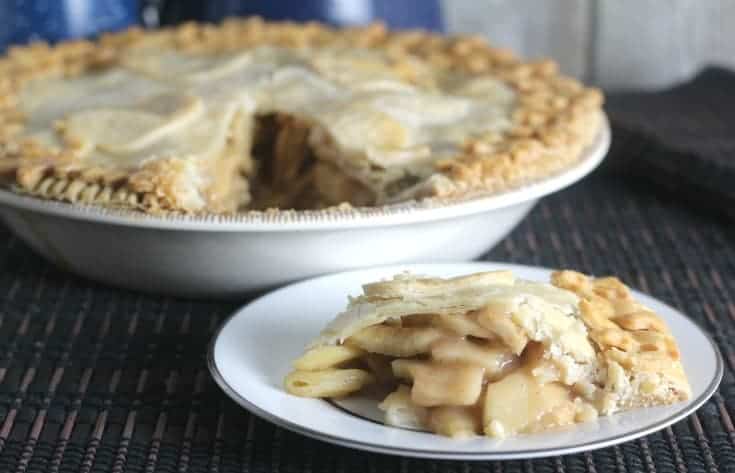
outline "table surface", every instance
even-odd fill
[[[682,310],[713,334],[726,360],[726,373],[719,391],[696,414],[658,433],[614,447],[583,454],[529,461],[464,463],[420,460],[373,454],[335,446],[282,430],[238,407],[217,388],[205,369],[205,350],[213,332],[222,320],[243,302],[203,302],[148,296],[106,287],[69,275],[46,263],[0,226],[0,472],[207,471],[411,472],[598,471],[638,472],[735,471],[734,384],[733,376],[735,321],[735,229],[730,219],[690,202],[685,192],[662,188],[617,162],[632,162],[648,153],[667,153],[642,135],[614,127],[615,140],[606,165],[575,186],[543,200],[525,221],[483,259],[552,267],[569,267],[596,274],[616,274],[633,286]]]

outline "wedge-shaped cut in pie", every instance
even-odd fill
[[[97,42],[77,42],[14,48],[0,60],[0,179],[17,191],[49,199],[132,208],[150,212],[234,212],[244,209],[289,208],[320,208],[346,203],[356,206],[371,206],[431,197],[453,199],[501,191],[552,175],[575,163],[600,130],[602,94],[558,73],[553,62],[524,63],[476,38],[449,38],[422,32],[388,32],[381,24],[355,29],[333,29],[316,24],[268,23],[256,19],[229,20],[218,26],[193,24],[144,33],[138,30],[104,36]]]
[[[365,284],[362,295],[351,299],[346,310],[324,329],[320,336],[294,364],[294,370],[285,378],[285,390],[299,396],[327,398],[351,395],[372,384],[381,384],[393,391],[380,403],[387,425],[423,429],[454,437],[482,434],[499,437],[529,433],[590,420],[622,410],[674,403],[690,398],[690,388],[679,357],[677,345],[665,323],[653,312],[633,299],[628,288],[615,277],[594,278],[572,271],[553,272],[550,284],[516,279],[511,272],[497,271],[443,279],[401,274],[390,280]]]

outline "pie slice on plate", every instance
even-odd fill
[[[668,404],[688,399],[691,394],[676,343],[665,323],[653,312],[633,299],[628,288],[615,277],[593,278],[570,270],[553,273],[550,284],[523,280],[506,271],[473,274],[447,279],[401,274],[392,279],[363,285],[363,294],[350,300],[346,310],[327,326],[294,367],[284,382],[287,391],[298,396],[325,398],[343,397],[378,384],[392,391],[380,404],[388,425],[423,429],[454,437],[482,434],[497,437],[529,433],[590,420],[623,410]]]
[[[490,194],[548,177],[576,163],[601,127],[601,93],[560,74],[552,61],[525,63],[477,38],[440,36],[419,31],[389,32],[381,25],[337,30],[316,24],[269,23],[253,18],[226,21],[220,25],[188,24],[176,28],[145,32],[136,29],[104,36],[97,42],[83,41],[13,48],[0,61],[0,181],[16,191],[48,199],[138,209],[147,212],[230,213],[245,209],[291,208],[308,209],[344,204],[371,206],[426,198],[457,199]]]

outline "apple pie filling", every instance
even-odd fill
[[[365,285],[363,295],[352,299],[347,309],[326,328],[318,340],[294,364],[294,370],[285,378],[286,391],[299,396],[329,398],[352,395],[371,385],[379,385],[391,392],[380,404],[387,425],[426,430],[454,437],[482,434],[498,437],[529,433],[596,419],[623,409],[671,403],[688,398],[690,390],[674,342],[664,323],[655,314],[632,299],[626,287],[614,278],[595,279],[569,271],[555,272],[552,285],[519,280],[508,272],[481,273],[449,279],[423,278],[407,275]],[[662,343],[653,347],[645,342],[654,339]],[[628,339],[632,344],[623,347],[619,340]]]

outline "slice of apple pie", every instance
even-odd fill
[[[294,370],[285,378],[286,391],[299,396],[329,398],[349,395],[375,383],[393,390],[380,404],[388,425],[423,429],[454,437],[480,434],[499,437],[534,432],[593,419],[627,409],[674,403],[689,398],[690,389],[674,338],[661,318],[633,298],[628,288],[615,277],[594,278],[572,271],[554,272],[550,284],[518,279],[509,271],[494,271],[446,279],[400,274],[392,279],[363,285],[363,294],[350,300],[347,309],[331,322],[303,356],[294,362]]]

